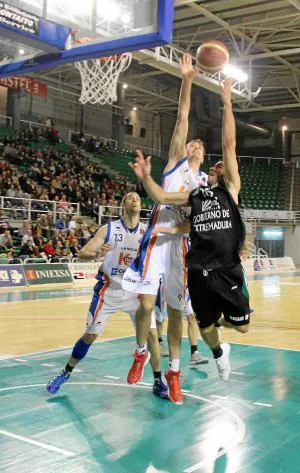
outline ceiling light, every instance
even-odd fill
[[[132,109],[133,111],[137,111],[137,107],[135,105]]]
[[[118,5],[115,2],[104,0],[103,4],[101,1],[101,7],[99,11],[99,15],[103,18],[108,21],[113,21],[117,19],[119,17],[120,13],[120,9]]]
[[[122,85],[123,89],[127,89],[128,88],[128,84],[126,83],[125,83]]]
[[[123,24],[128,25],[130,23],[131,19],[131,13],[128,11],[124,11],[121,16],[121,20]]]
[[[224,74],[232,78],[241,82],[243,82],[247,81],[248,77],[248,74],[247,74],[237,67],[230,64],[226,64],[223,69]]]
[[[282,127],[282,131],[286,131],[288,128],[288,126],[287,125],[283,125]]]
[[[25,54],[25,50],[24,49],[20,49],[19,52],[20,55],[24,55]]]

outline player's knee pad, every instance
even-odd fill
[[[74,346],[72,353],[72,358],[76,359],[77,360],[82,360],[86,355],[88,351],[91,346],[91,344],[89,344],[85,343],[82,339],[79,339]]]

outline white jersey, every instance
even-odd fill
[[[107,229],[107,234],[105,242],[111,245],[112,249],[107,253],[97,276],[97,280],[101,278],[103,273],[107,276],[114,289],[122,289],[122,281],[123,275],[132,262],[136,258],[141,240],[146,230],[147,226],[144,224],[139,222],[134,229],[128,229],[123,219],[121,218],[108,224]]]
[[[184,192],[195,189],[200,186],[206,186],[208,177],[207,175],[201,171],[194,173],[189,166],[187,157],[185,157],[179,161],[175,167],[163,174],[162,187],[165,192]],[[155,225],[169,227],[173,227],[188,219],[190,212],[190,207],[181,207],[174,205],[161,205],[156,204],[152,212],[149,223],[151,225]]]

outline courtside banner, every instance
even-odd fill
[[[72,263],[68,265],[74,281],[75,282],[85,281],[90,280],[94,280],[98,272],[101,263]]]
[[[68,264],[56,263],[48,264],[28,264],[24,265],[24,269],[28,285],[35,285],[56,283],[72,283],[73,281],[72,276],[68,267]]]
[[[26,281],[24,272],[23,267],[22,265],[0,265],[0,287],[15,287],[26,286]]]

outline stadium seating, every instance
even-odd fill
[[[281,160],[245,158],[241,158],[239,164],[240,171],[242,182],[241,199],[242,197],[242,206],[245,208],[272,210],[284,209],[284,199],[285,193],[283,175],[283,165]],[[109,166],[114,170],[125,176],[130,180],[135,182],[135,177],[127,163],[133,159],[134,153],[128,151],[112,150],[105,149],[99,157],[103,163]],[[153,155],[152,160],[152,175],[158,184],[161,180],[166,161]],[[203,172],[208,172],[209,168],[216,162],[216,158],[207,156],[203,166]],[[148,206],[151,199],[143,199]]]

